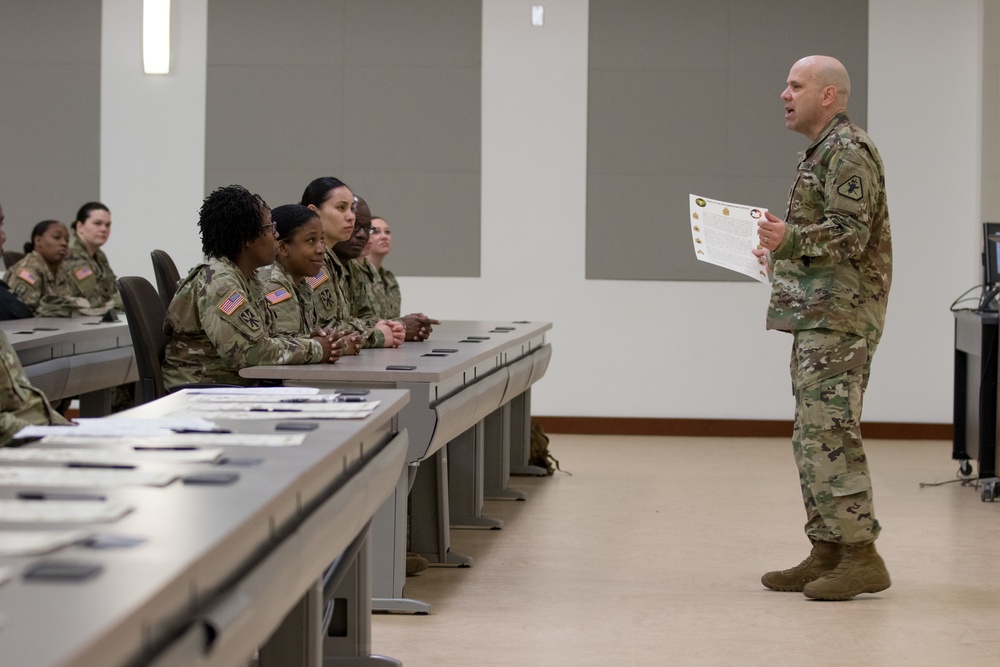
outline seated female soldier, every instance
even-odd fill
[[[101,315],[112,307],[111,301],[100,297],[89,299],[84,295],[65,262],[68,250],[69,232],[64,224],[56,220],[45,220],[37,224],[31,232],[31,242],[24,245],[26,255],[6,272],[5,280],[36,317],[69,317],[73,315]]]
[[[251,385],[256,383],[239,375],[239,370],[246,366],[282,364],[333,363],[338,357],[329,334],[324,332],[296,338],[272,336],[269,329],[270,312],[263,306],[264,288],[254,272],[274,261],[277,245],[270,209],[260,196],[249,192],[241,186],[233,185],[215,190],[204,200],[199,217],[203,251],[208,261],[195,267],[180,284],[169,306],[164,327],[168,340],[162,366],[165,386],[169,390],[189,383],[221,383]]]

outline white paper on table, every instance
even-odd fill
[[[116,521],[131,511],[133,506],[115,501],[103,502],[88,500],[79,501],[61,500],[0,500],[0,522],[21,523],[91,523]]]
[[[0,486],[25,486],[80,487],[84,488],[134,486],[152,486],[161,487],[169,484],[178,476],[172,473],[131,470],[111,470],[68,468],[28,467],[0,466]]]
[[[186,409],[200,413],[223,413],[260,412],[273,415],[272,418],[281,418],[287,414],[293,416],[297,413],[323,414],[346,413],[366,411],[370,413],[379,405],[380,401],[366,401],[347,403],[289,403],[245,402],[230,403],[226,402],[202,403],[190,406]],[[209,419],[216,419],[221,418],[216,415]]]
[[[140,465],[146,463],[214,463],[224,454],[221,448],[201,449],[137,451],[131,447],[97,448],[51,448],[28,447],[24,448],[0,448],[0,463],[13,462],[56,463],[72,463],[83,464],[94,463],[128,465]],[[93,445],[93,438],[88,440]]]
[[[60,435],[71,433],[75,435],[100,436],[129,435],[160,435],[173,433],[177,430],[211,432],[219,430],[219,426],[200,417],[172,417],[170,418],[134,419],[126,418],[76,418],[76,426],[29,426],[22,429],[13,437],[18,438],[39,438],[49,435]]]
[[[141,450],[146,449],[154,450],[187,447],[219,447],[242,446],[277,447],[299,446],[306,440],[306,434],[248,434],[226,433],[191,433],[175,434],[155,436],[114,436],[102,438],[98,441],[103,445],[125,447]],[[93,445],[96,439],[86,436],[58,435],[49,435],[42,439],[40,443],[62,446]]]
[[[690,194],[690,217],[689,222],[695,254],[698,260],[719,266],[750,277],[765,284],[770,282],[765,258],[756,258],[751,251],[759,247],[758,221],[764,217],[765,208],[722,202]]]
[[[91,535],[91,530],[61,530],[59,531],[0,531],[0,556],[25,556],[45,554],[85,539]]]
[[[288,387],[278,386],[276,387],[243,387],[195,388],[183,390],[175,393],[211,395],[222,395],[237,396],[241,395],[280,396],[308,396],[318,394],[321,389],[314,387]]]
[[[215,419],[244,420],[295,420],[299,419],[322,420],[345,419],[364,419],[372,414],[372,410],[359,410],[353,408],[349,411],[323,412],[307,412],[303,411],[287,412],[274,412],[230,411],[208,412],[207,415]]]
[[[298,404],[314,404],[337,403],[338,393],[331,393],[320,396],[297,396],[249,394],[243,395],[221,394],[199,396],[198,401],[189,407],[193,409],[197,409],[206,404],[232,404],[249,403],[272,404],[287,404],[291,406]]]

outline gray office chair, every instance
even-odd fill
[[[15,251],[3,251],[2,256],[5,267],[9,269],[26,255],[24,253]]]
[[[151,252],[151,256],[158,290],[165,312],[176,291],[180,278],[178,270],[172,258],[163,250],[156,249]]]

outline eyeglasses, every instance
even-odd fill
[[[373,226],[369,226],[355,225],[354,229],[354,233],[357,233],[359,231],[364,230],[369,236],[373,234],[375,229]]]
[[[261,230],[262,228],[262,233],[274,233],[276,225],[276,223],[272,222],[268,224],[262,225]]]

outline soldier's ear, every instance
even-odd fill
[[[278,239],[278,254],[286,258],[288,257],[289,253],[288,247],[284,240]]]

